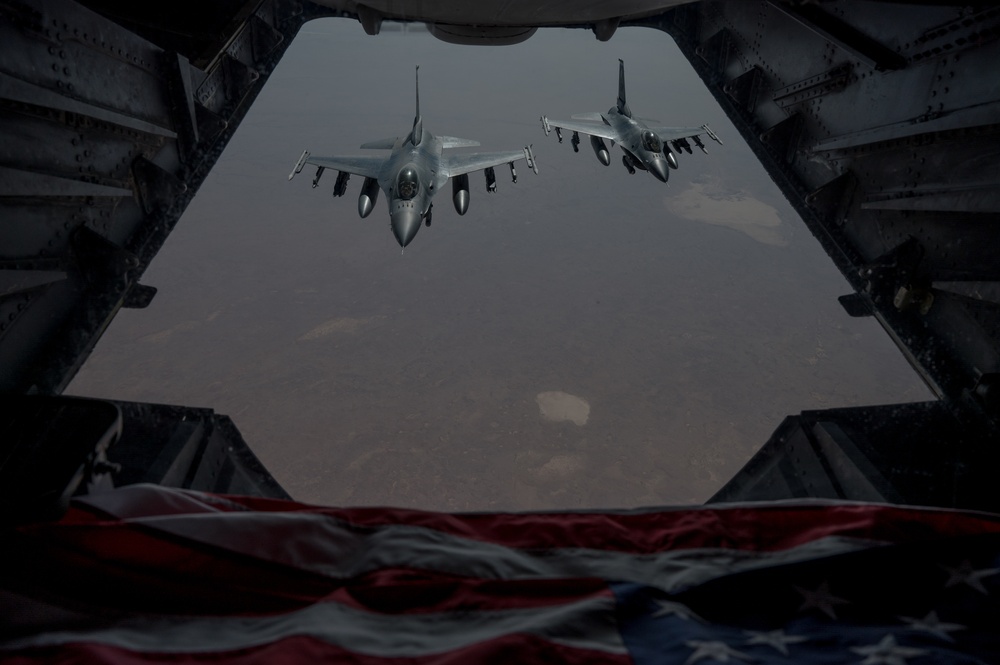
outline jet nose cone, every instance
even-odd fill
[[[391,216],[391,225],[394,236],[401,247],[405,248],[413,239],[419,230],[421,223],[421,218],[416,209],[407,207],[395,211]]]
[[[655,159],[648,165],[648,169],[659,181],[666,183],[669,175],[668,166],[664,159]]]

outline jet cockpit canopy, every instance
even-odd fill
[[[415,197],[419,189],[419,180],[416,170],[413,166],[406,166],[400,171],[397,181],[397,194],[400,199],[409,200]]]
[[[641,139],[642,145],[644,149],[654,152],[660,152],[662,148],[662,144],[658,136],[653,131],[646,131],[642,132]]]

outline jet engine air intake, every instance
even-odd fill
[[[590,141],[595,154],[603,165],[608,166],[610,163],[610,155],[606,146],[602,138],[595,136],[590,136]]]
[[[377,180],[373,178],[365,178],[361,193],[359,197],[358,206],[359,214],[361,218],[366,218],[373,210],[378,199],[379,189]]]
[[[453,188],[453,201],[455,209],[459,215],[464,215],[467,211],[470,203],[469,180],[468,174],[463,174],[452,178]]]
[[[635,175],[636,170],[627,156],[623,154],[622,159],[623,164],[630,175]]]

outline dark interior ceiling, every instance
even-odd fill
[[[34,479],[50,500],[116,475],[118,483],[148,481],[206,489],[281,494],[226,418],[203,409],[186,413],[116,403],[120,420],[58,398],[120,308],[146,306],[156,293],[140,279],[302,24],[315,17],[343,16],[375,35],[384,20],[432,21],[432,33],[452,41],[499,44],[529,37],[538,24],[592,29],[598,39],[610,39],[619,25],[643,25],[669,33],[852,288],[840,301],[852,316],[875,316],[940,401],[898,408],[839,410],[793,415],[717,499],[834,496],[997,509],[988,469],[994,468],[1000,401],[1000,277],[997,263],[1000,165],[1000,9],[989,3],[759,0],[755,1],[550,3],[494,2],[216,2],[197,8],[141,3],[6,0],[0,4],[0,299],[0,426],[5,430],[0,478]],[[51,428],[82,432],[92,425],[94,444],[86,454],[57,447]],[[68,486],[50,478],[53,458],[66,459]],[[23,506],[41,500],[23,491],[7,501]],[[116,443],[106,456],[128,470],[102,462],[110,431]]]

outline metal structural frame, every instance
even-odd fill
[[[601,40],[612,38],[618,26],[641,25],[670,33],[707,87],[852,287],[840,300],[849,315],[875,317],[940,401],[935,403],[800,415],[784,423],[763,450],[715,499],[735,500],[778,489],[788,496],[810,496],[837,488],[838,496],[982,507],[993,506],[988,479],[960,470],[993,465],[1000,417],[1000,236],[1000,81],[994,72],[1000,57],[1000,9],[989,3],[884,2],[877,0],[706,0],[675,7],[676,2],[610,3],[583,21],[545,6],[545,24],[590,29]],[[58,399],[120,308],[148,306],[156,291],[140,278],[187,207],[301,25],[314,17],[342,15],[377,35],[384,20],[431,21],[435,36],[463,42],[509,43],[532,35],[539,15],[521,2],[463,5],[463,25],[442,23],[449,3],[432,1],[404,6],[407,14],[388,15],[392,2],[224,0],[194,10],[102,0],[0,1],[0,313],[0,398]],[[236,428],[213,426],[231,462],[260,475],[260,482],[205,472],[204,464],[226,465],[213,455],[189,454],[208,439],[185,438],[187,415],[149,406],[114,406],[128,416],[108,458],[123,465],[117,482],[148,480],[185,486],[283,495],[264,468],[250,462]],[[922,496],[911,478],[944,474],[962,481],[964,491],[929,490]],[[794,442],[803,437],[817,458],[796,468]],[[922,453],[911,456],[899,441],[915,441]],[[181,465],[157,476],[167,457]]]

